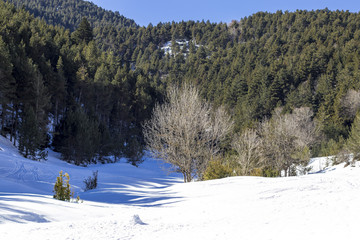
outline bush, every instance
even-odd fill
[[[255,168],[250,171],[250,176],[254,176],[263,177],[263,169],[259,168]]]
[[[73,192],[71,192],[69,181],[70,179],[69,175],[66,172],[63,176],[63,171],[60,171],[59,175],[54,186],[54,193],[53,198],[63,201],[70,201],[70,200],[73,196]],[[65,182],[64,180],[65,177]]]
[[[90,176],[86,179],[84,180],[85,186],[84,192],[85,191],[86,191],[97,188],[98,175],[98,171],[94,172],[93,171],[93,175],[92,177]]]
[[[222,164],[221,161],[217,160],[213,161],[210,161],[208,167],[207,167],[203,176],[203,180],[205,180],[218,179],[227,177],[232,176],[232,169],[229,167]]]
[[[271,167],[266,167],[262,169],[263,173],[263,177],[279,177],[280,175],[279,171]]]
[[[344,148],[345,144],[345,140],[341,135],[338,140],[331,139],[327,142],[321,144],[317,155],[313,154],[316,156],[331,156],[341,154],[341,153]]]
[[[278,171],[270,167],[264,167],[262,168],[255,168],[250,171],[250,176],[269,177],[278,177],[280,175]]]

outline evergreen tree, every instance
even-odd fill
[[[122,27],[124,28],[137,26],[134,20],[126,18],[119,13],[106,10],[88,1],[68,0],[29,0],[25,1],[21,0],[6,0],[9,2],[20,8],[24,8],[37,17],[43,18],[48,24],[61,26],[74,31],[79,24],[82,18],[86,17],[94,27],[105,27],[111,25],[118,29]]]
[[[1,114],[0,117],[0,134],[5,136],[9,131],[9,127],[7,123],[11,113],[12,107],[12,103],[14,104],[16,85],[15,79],[11,75],[13,67],[13,64],[11,63],[11,59],[8,47],[7,47],[5,42],[4,42],[2,37],[0,35],[0,107]]]
[[[326,10],[266,13],[258,13],[229,25],[195,21],[162,23],[155,26],[139,27],[132,21],[112,12],[103,10],[86,1],[68,0],[25,0],[7,0],[19,8],[0,1],[0,53],[0,127],[3,135],[9,134],[14,143],[25,136],[20,128],[26,121],[22,119],[29,107],[33,109],[41,146],[46,147],[47,134],[53,134],[47,129],[49,120],[58,126],[54,135],[54,146],[64,154],[69,151],[72,160],[79,159],[79,164],[95,160],[109,151],[117,157],[135,156],[142,149],[143,137],[139,129],[143,121],[149,118],[155,102],[163,102],[162,96],[171,83],[181,84],[185,82],[196,85],[201,91],[201,96],[216,106],[223,103],[233,113],[237,131],[241,131],[266,117],[271,118],[275,107],[284,105],[284,112],[290,113],[294,108],[310,107],[314,114],[314,118],[321,123],[323,133],[327,138],[336,140],[348,137],[353,117],[342,116],[342,102],[349,89],[360,89],[360,41],[360,32],[357,27],[360,20],[360,14]],[[79,123],[82,119],[94,135],[75,130],[77,138],[68,138],[63,123],[68,121],[79,129],[83,129]],[[165,55],[161,49],[169,41],[173,41],[173,56]],[[189,48],[181,48],[175,41],[189,40]],[[74,120],[67,119],[70,111],[74,115]],[[86,146],[94,146],[90,153]],[[79,107],[83,113],[75,113]],[[48,25],[44,22],[65,27]],[[71,140],[72,145],[63,139]],[[108,145],[107,141],[117,142]]]
[[[63,159],[69,162],[72,162],[77,165],[86,165],[96,161],[96,153],[98,153],[99,145],[99,138],[100,136],[98,126],[98,122],[89,118],[82,108],[78,107],[73,108],[75,109],[70,109],[65,113],[65,117],[61,122],[57,129],[58,134],[55,136],[54,141],[55,149],[59,151],[62,155]]]
[[[56,67],[57,74],[56,76],[56,80],[52,82],[52,83],[49,89],[52,90],[50,89],[56,90],[51,93],[52,108],[52,112],[54,116],[54,127],[58,124],[59,124],[60,119],[60,115],[64,112],[66,102],[65,101],[67,93],[66,88],[66,78],[64,69],[64,65],[62,57],[60,56],[57,62]]]
[[[36,120],[36,114],[31,106],[26,106],[24,111],[21,115],[21,122],[19,130],[19,150],[22,155],[27,158],[30,158],[35,160],[46,159],[47,153],[45,152],[43,144],[44,140],[38,123]]]
[[[98,152],[99,156],[99,161],[102,161],[100,162],[105,163],[107,159],[105,158],[111,155],[111,151],[113,147],[111,140],[110,132],[108,128],[104,122],[100,122],[98,129],[98,134],[100,138],[99,140],[99,144],[98,148],[99,148]]]
[[[63,201],[68,201],[68,203],[73,196],[73,192],[71,191],[71,187],[69,182],[70,180],[68,173],[63,174],[63,171],[60,171],[55,184],[53,192],[54,192],[53,198]],[[65,177],[65,181],[64,183],[64,179]]]
[[[359,112],[358,112],[352,125],[351,128],[350,134],[346,145],[347,149],[353,154],[353,159],[356,160],[360,160],[360,116]]]
[[[76,43],[80,44],[83,40],[87,44],[91,41],[92,41],[94,37],[93,35],[93,31],[91,27],[89,22],[88,22],[87,18],[83,17],[78,27],[74,33],[73,32],[72,36]]]

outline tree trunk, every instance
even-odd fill
[[[191,176],[187,176],[187,182],[191,182],[192,180]]]
[[[4,130],[5,124],[5,120],[6,110],[7,112],[6,108],[6,104],[2,104],[1,107],[2,105],[1,121],[0,126],[0,131],[1,135],[5,136],[6,138],[6,134]]]
[[[184,172],[182,172],[184,179],[184,183],[191,182],[192,180],[191,173],[186,172],[185,170]]]
[[[14,140],[14,146],[16,146],[16,135],[17,125],[18,111],[19,110],[15,109],[12,114],[13,119],[12,119],[13,121],[11,129],[10,137],[10,141]]]

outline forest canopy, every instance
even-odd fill
[[[283,114],[291,114],[295,109],[307,108],[313,113],[312,118],[320,129],[322,140],[320,144],[311,146],[313,155],[333,154],[332,149],[340,149],[347,139],[358,108],[353,103],[360,90],[359,66],[360,14],[347,11],[324,10],[268,13],[260,12],[231,23],[218,23],[188,21],[165,23],[140,28],[134,21],[115,13],[102,9],[91,3],[79,0],[53,1],[33,0],[23,1],[9,0],[14,6],[9,3],[0,2],[1,26],[0,32],[1,126],[2,134],[10,136],[13,141],[19,143],[24,155],[38,158],[40,152],[49,144],[67,160],[73,159],[77,164],[84,164],[94,161],[107,161],[106,156],[112,155],[118,157],[127,156],[135,162],[140,159],[144,143],[141,128],[142,123],[149,118],[156,102],[162,102],[167,88],[171,85],[190,83],[198,87],[203,98],[211,102],[214,107],[224,105],[232,115],[235,122],[235,132],[242,132],[273,116],[276,108],[281,107]],[[171,46],[171,52],[165,52],[164,46]],[[29,134],[30,128],[25,126],[34,126]],[[29,137],[37,139],[29,141]]]

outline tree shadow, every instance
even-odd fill
[[[6,214],[1,214],[0,217],[0,224],[1,224],[5,222],[24,223],[30,222],[43,223],[50,222],[43,215],[37,214],[33,212],[18,209],[14,207],[4,203],[0,203],[0,208],[1,210],[6,212]]]
[[[118,183],[107,183],[99,184],[99,188],[94,190],[88,191],[81,194],[81,199],[99,202],[114,204],[121,204],[144,207],[159,207],[167,205],[181,201],[182,197],[177,196],[175,192],[170,189],[173,184],[179,182],[178,178],[170,179],[171,178],[166,179],[154,178],[153,179],[141,180],[135,180],[131,182],[127,182],[126,184]]]

